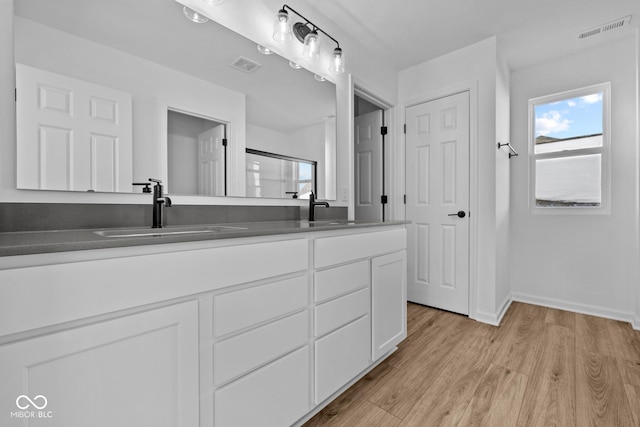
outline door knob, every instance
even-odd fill
[[[456,213],[450,214],[447,215],[450,216],[458,216],[460,218],[464,218],[466,215],[465,211],[461,210]]]

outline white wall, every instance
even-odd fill
[[[0,125],[0,201],[11,201],[15,198],[16,178],[15,172],[16,168],[16,127],[15,102],[12,96],[15,86],[15,73],[13,49],[13,0],[0,0]]]
[[[636,111],[640,113],[640,29],[636,33]],[[640,213],[636,216],[635,226],[636,230],[636,251],[638,254],[636,261],[640,267]],[[635,315],[633,325],[635,329],[640,329],[640,288],[636,292],[636,298]],[[640,117],[636,121],[636,152],[640,154]],[[636,172],[635,181],[640,183],[640,164],[636,164]],[[636,210],[640,212],[640,195],[636,203]]]
[[[511,82],[511,141],[522,156],[512,164],[511,196],[512,200],[511,233],[510,243],[512,252],[511,282],[514,298],[521,300],[609,317],[631,320],[636,309],[637,289],[640,282],[638,239],[639,194],[638,171],[638,48],[635,35],[611,43],[553,61],[513,72]],[[612,118],[611,135],[611,215],[533,215],[528,210],[528,99],[601,83],[611,81]]]
[[[504,124],[496,125],[497,64],[498,60],[496,38],[492,37],[475,44],[400,72],[399,83],[399,100],[405,106],[454,93],[466,88],[471,88],[471,207],[472,234],[471,239],[471,274],[470,315],[485,322],[497,323],[501,314],[500,299],[508,286],[504,283],[498,284],[499,279],[504,282],[504,269],[498,278],[498,263],[509,263],[504,259],[498,259],[497,205],[498,191],[505,192],[505,186],[496,187],[496,161],[498,157],[496,136],[497,128],[504,129]],[[506,195],[500,195],[500,206],[503,217],[505,213],[504,204]],[[502,106],[500,111],[504,110],[504,87],[500,97]],[[504,237],[504,227],[500,235]],[[501,76],[503,82],[507,76]]]
[[[511,297],[510,272],[510,247],[509,243],[510,223],[510,180],[511,168],[518,166],[518,157],[509,158],[507,149],[495,150],[496,200],[496,275],[495,308],[496,312],[503,314]],[[506,62],[498,50],[496,81],[496,142],[504,143],[510,141],[510,71]]]

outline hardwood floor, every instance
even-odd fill
[[[514,302],[509,309],[500,327],[492,327],[455,314],[408,303],[408,337],[391,356],[304,425],[305,427],[320,426],[370,427],[377,426],[477,426],[500,427],[556,426],[561,427],[604,426],[609,427],[640,426],[640,333],[626,323],[558,310]]]

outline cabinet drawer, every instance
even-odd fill
[[[310,396],[309,347],[305,347],[268,365],[261,369],[246,376],[215,392],[215,427],[235,427],[244,426],[279,427],[291,425],[310,410]]]
[[[213,353],[214,373],[214,386],[217,386],[245,373],[252,369],[277,358],[305,344],[308,340],[309,324],[309,311],[305,311],[233,337],[215,344]]]
[[[316,341],[315,346],[315,403],[319,404],[356,376],[370,364],[370,316],[366,316]]]
[[[249,327],[306,307],[308,300],[308,281],[307,276],[301,276],[247,289],[214,296],[213,301],[213,324],[214,336],[217,337]]]
[[[370,272],[369,260],[359,262],[318,272],[314,274],[314,301],[319,302],[368,286],[370,277],[369,270]]]
[[[300,239],[248,244],[236,244],[241,239],[229,239],[231,246],[191,250],[177,250],[173,252],[30,267],[0,270],[0,282],[3,294],[0,300],[0,336],[103,314],[237,285],[308,270],[309,239]],[[89,256],[89,252],[78,251],[78,257]]]
[[[315,324],[315,336],[321,336],[362,316],[369,313],[370,307],[369,289],[367,288],[325,303],[314,308]]]
[[[333,237],[319,238],[314,241],[314,264],[315,268],[320,268],[374,256],[381,254],[398,251],[406,249],[406,228],[381,231]]]

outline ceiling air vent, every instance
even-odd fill
[[[600,26],[581,32],[578,37],[579,39],[583,39],[601,34],[607,32],[619,29],[625,26],[629,25],[631,19],[631,15],[630,15],[604,24]]]
[[[247,73],[251,73],[261,67],[261,64],[260,64],[242,56],[241,56],[229,64],[233,68]]]

